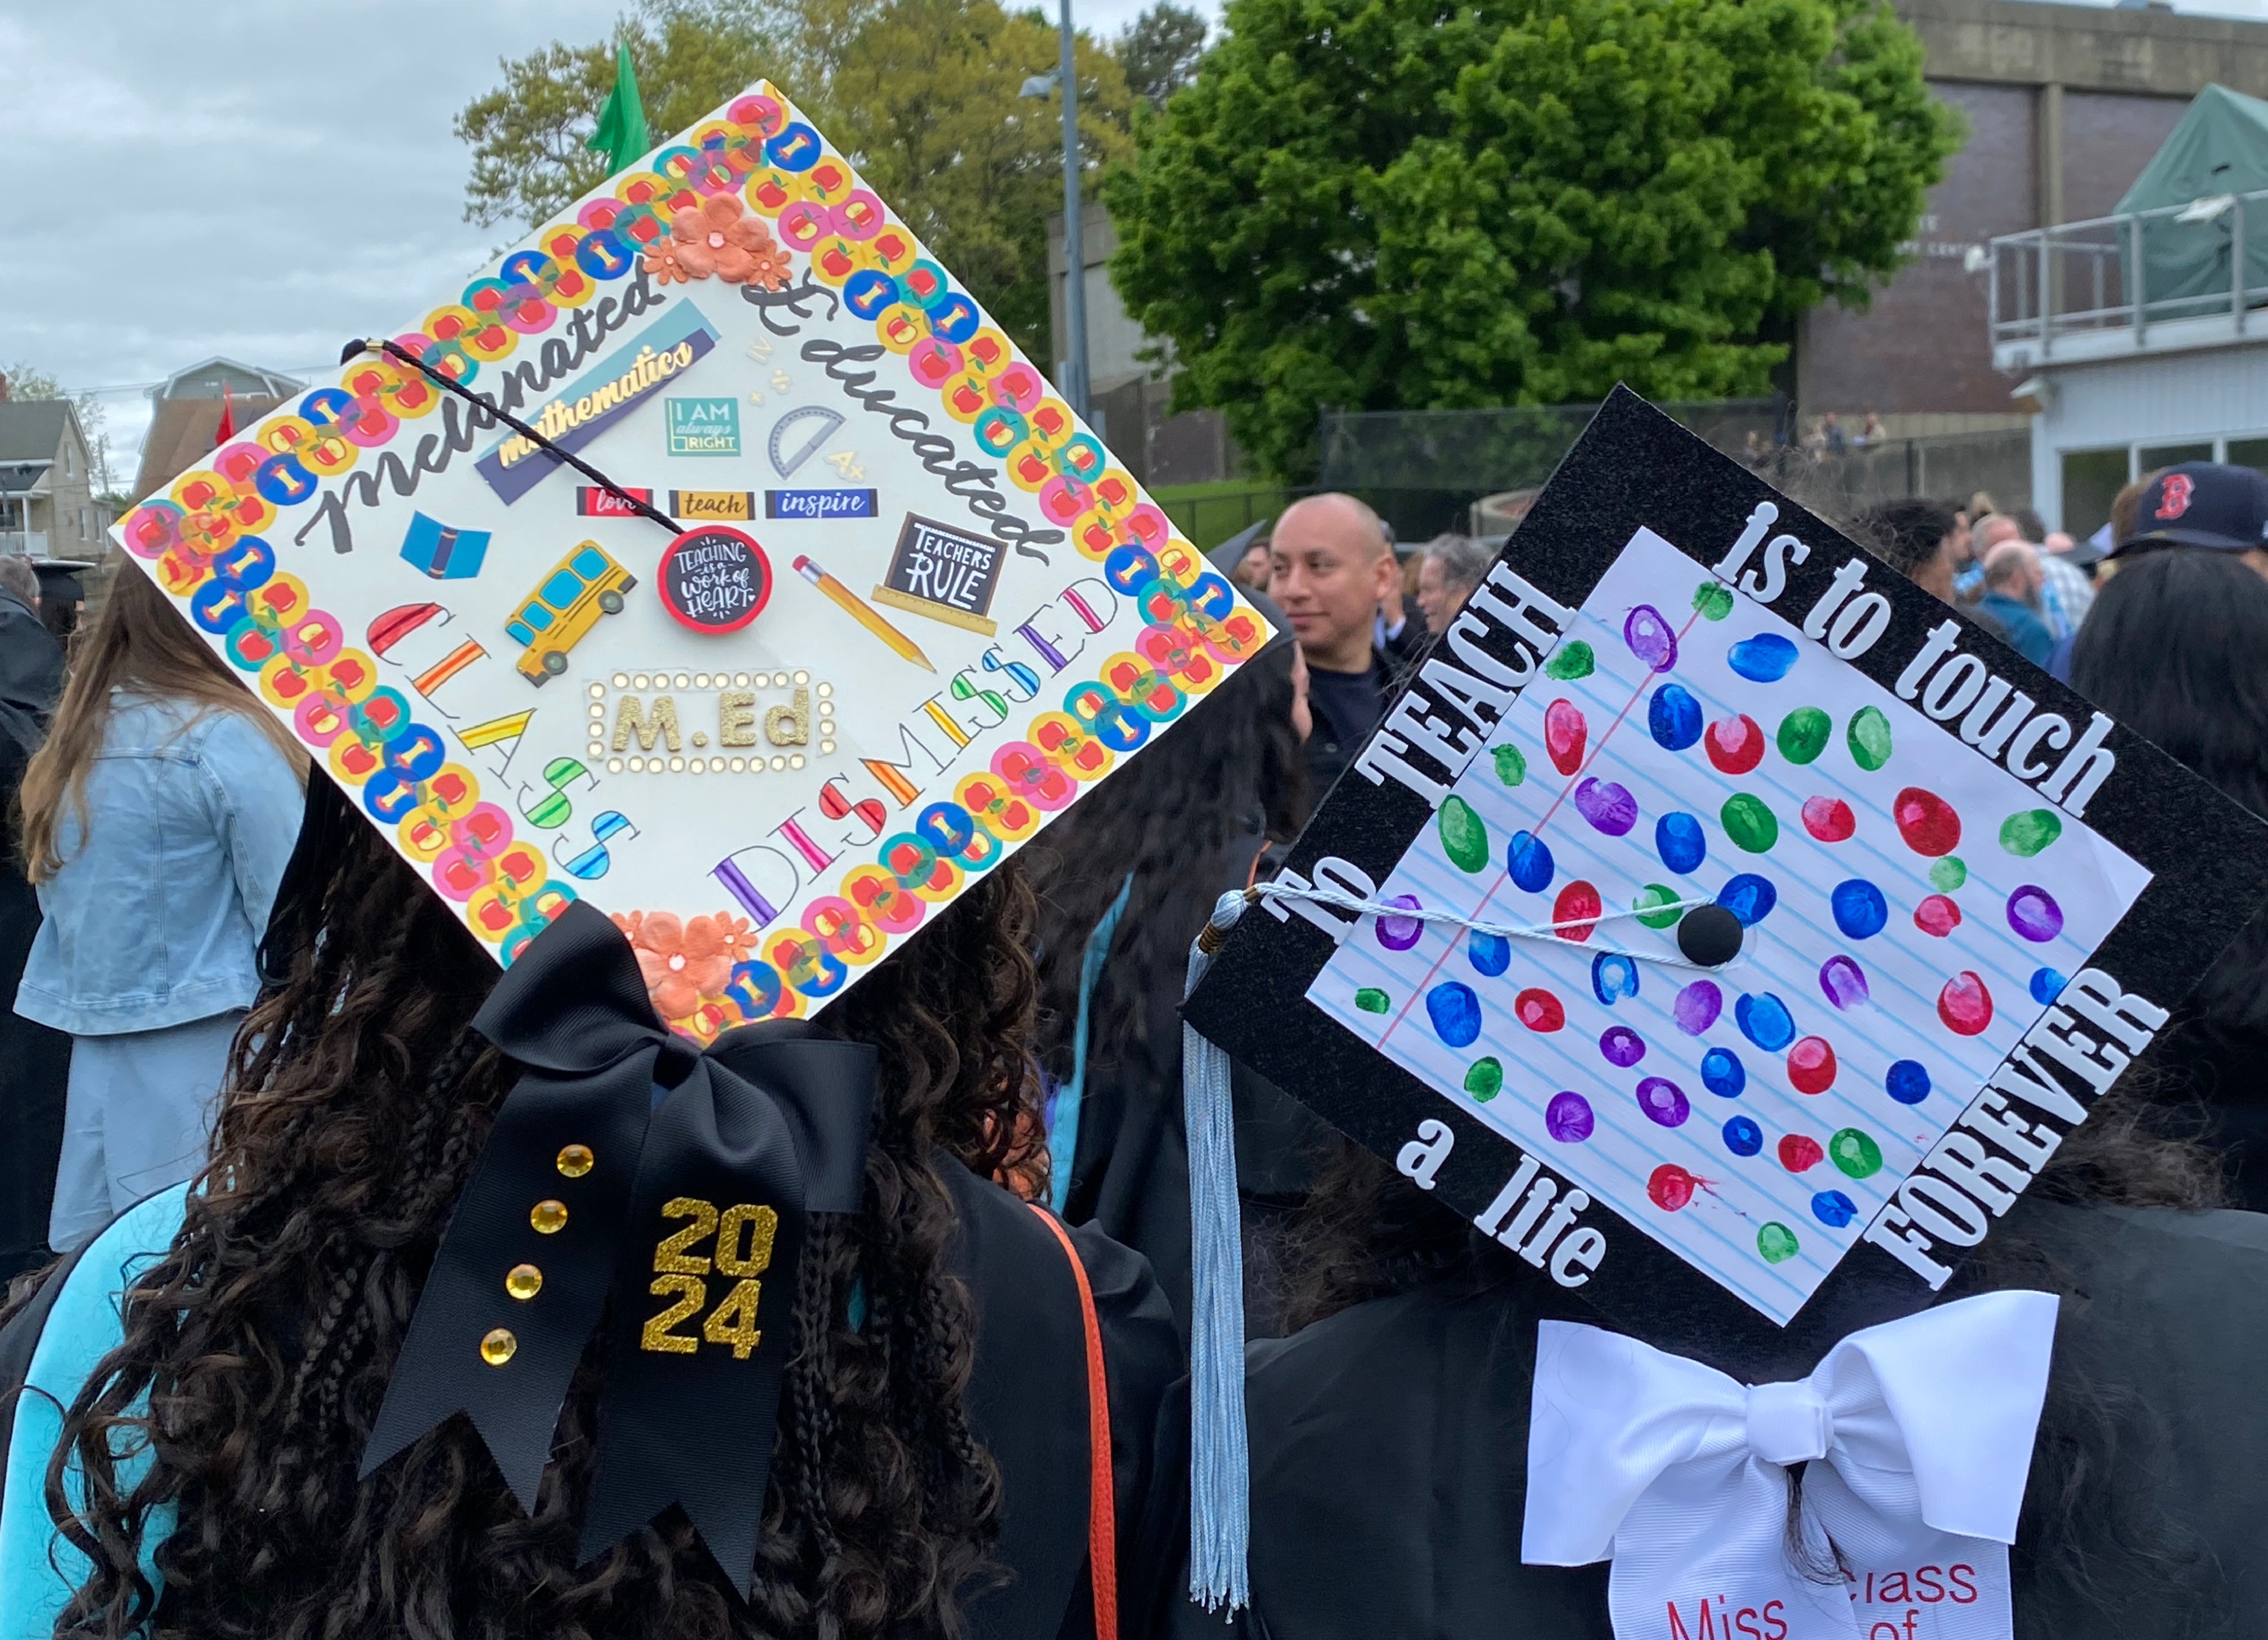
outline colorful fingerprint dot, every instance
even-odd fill
[[[2063,823],[2053,811],[2043,808],[2023,812],[2012,815],[2004,821],[1999,832],[1999,843],[2009,854],[2028,858],[2036,856],[2059,838]]]
[[[1843,799],[1821,796],[1809,798],[1803,803],[1800,812],[1802,822],[1808,833],[1818,842],[1831,843],[1846,841],[1854,835],[1856,827],[1855,816],[1849,804]]]
[[[1545,749],[1553,766],[1564,776],[1573,776],[1582,765],[1587,738],[1587,724],[1580,710],[1565,697],[1553,700],[1546,709],[1544,722]]]
[[[1823,751],[1831,734],[1831,719],[1826,712],[1813,706],[1797,708],[1783,717],[1775,739],[1783,758],[1792,764],[1807,765],[1815,761]]]
[[[1680,751],[1690,748],[1702,737],[1704,715],[1697,701],[1686,688],[1674,682],[1658,687],[1651,699],[1648,710],[1648,730],[1653,740],[1667,750]]]
[[[1871,1136],[1856,1128],[1846,1128],[1835,1133],[1829,1141],[1828,1154],[1838,1170],[1854,1180],[1864,1180],[1880,1171],[1884,1162],[1880,1146]]]
[[[1817,1193],[1812,1199],[1811,1210],[1815,1218],[1829,1228],[1845,1228],[1856,1218],[1856,1207],[1850,1198],[1839,1190],[1830,1189]]]
[[[1817,1141],[1805,1135],[1789,1135],[1782,1137],[1777,1147],[1778,1157],[1783,1167],[1792,1173],[1800,1173],[1819,1164],[1824,1158],[1824,1152]]]
[[[1646,1055],[1646,1048],[1644,1041],[1634,1030],[1624,1026],[1615,1026],[1608,1028],[1600,1037],[1599,1048],[1602,1056],[1611,1064],[1618,1068],[1628,1068],[1636,1064]]]
[[[1506,744],[1491,748],[1491,754],[1497,777],[1506,788],[1515,788],[1522,784],[1528,773],[1525,756],[1516,746]]]
[[[1684,915],[1679,904],[1683,896],[1666,885],[1649,884],[1633,898],[1632,907],[1641,925],[1653,930],[1662,930],[1674,927]]]
[[[1791,1085],[1801,1094],[1820,1095],[1833,1085],[1837,1070],[1837,1058],[1830,1044],[1823,1037],[1806,1036],[1793,1043],[1787,1055],[1786,1067]]]
[[[1656,823],[1655,847],[1665,870],[1679,874],[1690,873],[1705,861],[1706,851],[1705,834],[1698,819],[1689,813],[1673,812],[1663,815]]]
[[[1838,930],[1849,939],[1865,939],[1881,932],[1887,923],[1888,904],[1880,889],[1866,879],[1853,879],[1838,884],[1830,894],[1830,909]]]
[[[1740,873],[1729,879],[1716,896],[1715,903],[1733,914],[1743,927],[1753,927],[1764,920],[1778,903],[1778,891],[1770,879],[1753,873]]]
[[[1587,642],[1575,640],[1561,644],[1543,668],[1547,675],[1556,680],[1570,682],[1590,675],[1595,668],[1594,652]]]
[[[1375,922],[1375,936],[1380,945],[1390,952],[1405,952],[1413,948],[1422,937],[1425,923],[1418,918],[1380,916]],[[1415,895],[1405,894],[1390,897],[1386,903],[1414,910],[1422,908],[1422,901]]]
[[[1511,952],[1509,940],[1506,936],[1474,930],[1469,933],[1467,947],[1468,960],[1473,968],[1486,977],[1501,976],[1508,968]]]
[[[1587,941],[1602,910],[1602,901],[1594,885],[1579,879],[1565,885],[1555,900],[1552,922],[1563,925],[1554,929],[1557,938],[1578,943]]]
[[[1948,855],[1934,861],[1929,869],[1928,877],[1933,886],[1940,892],[1950,894],[1965,886],[1968,874],[1964,861],[1955,856]]]
[[[1504,1071],[1501,1061],[1491,1055],[1476,1060],[1468,1070],[1463,1079],[1463,1089],[1478,1103],[1487,1103],[1496,1098],[1502,1089],[1504,1082]]]
[[[2029,989],[2033,999],[2043,1005],[2052,1004],[2068,983],[2067,976],[2054,968],[2043,967],[2036,970],[2030,978]]]
[[[1736,1156],[1746,1158],[1760,1154],[1764,1139],[1759,1124],[1747,1115],[1737,1115],[1727,1120],[1721,1128],[1721,1135],[1727,1150]]]
[[[1926,857],[1948,854],[1960,842],[1962,828],[1959,816],[1951,805],[1937,795],[1919,787],[1906,787],[1898,792],[1892,804],[1892,819],[1902,839],[1911,850]]]
[[[1846,730],[1846,744],[1854,762],[1864,771],[1875,772],[1885,767],[1892,755],[1892,737],[1890,721],[1880,709],[1868,704],[1854,714]]]
[[[2057,938],[2064,927],[2064,916],[2058,903],[2046,889],[2032,885],[2024,885],[2011,893],[2007,903],[2007,918],[2011,930],[2023,938],[2033,943],[2046,943]]]
[[[1554,875],[1554,863],[1549,846],[1528,831],[1521,830],[1513,835],[1507,846],[1506,861],[1507,874],[1517,887],[1528,893],[1539,893],[1549,886]]]
[[[1799,651],[1793,640],[1776,633],[1763,633],[1734,643],[1727,651],[1727,664],[1737,675],[1754,682],[1776,682],[1786,677],[1796,663]]]
[[[1631,610],[1624,624],[1624,640],[1635,657],[1656,673],[1666,672],[1675,667],[1678,651],[1675,631],[1659,611],[1650,605],[1638,605]]]
[[[1638,811],[1636,799],[1627,788],[1617,783],[1587,777],[1579,783],[1572,795],[1572,802],[1579,813],[1595,829],[1607,835],[1619,837],[1627,835],[1636,825]]]
[[[1963,1036],[1977,1036],[1988,1027],[1993,1016],[1993,1004],[1984,981],[1974,972],[1963,970],[1947,982],[1940,992],[1936,1007],[1940,1019],[1948,1028]]]
[[[1686,1095],[1675,1084],[1663,1077],[1650,1077],[1640,1081],[1636,1091],[1637,1099],[1642,1112],[1652,1121],[1660,1126],[1673,1128],[1683,1125],[1690,1117],[1690,1102]]]
[[[1649,1176],[1647,1186],[1648,1197],[1659,1207],[1668,1211],[1680,1210],[1692,1200],[1696,1188],[1695,1177],[1683,1166],[1665,1163],[1656,1167]]]
[[[1778,1052],[1788,1047],[1795,1040],[1795,1029],[1791,1014],[1782,1001],[1776,996],[1768,992],[1741,996],[1734,1005],[1735,1022],[1742,1034],[1756,1046],[1768,1052]]]
[[[1562,1029],[1566,1022],[1565,1007],[1554,994],[1541,988],[1530,988],[1519,992],[1513,1002],[1514,1017],[1527,1028],[1535,1033],[1552,1033]]]
[[[1885,1090],[1893,1100],[1906,1106],[1919,1105],[1931,1092],[1932,1083],[1926,1068],[1918,1062],[1909,1059],[1894,1062],[1885,1073]]]
[[[1720,621],[1730,614],[1734,607],[1734,598],[1731,591],[1719,582],[1711,580],[1699,583],[1693,595],[1691,607],[1704,619],[1713,622]]]
[[[1844,953],[1837,953],[1828,960],[1820,968],[1819,983],[1825,998],[1839,1011],[1847,1011],[1870,1001],[1870,987],[1863,969],[1854,958]]]
[[[1491,859],[1490,842],[1485,823],[1469,802],[1454,792],[1444,799],[1437,814],[1437,831],[1444,853],[1452,864],[1467,873],[1476,873],[1486,868]]]
[[[1580,1143],[1588,1139],[1595,1129],[1594,1115],[1589,1101],[1580,1093],[1562,1090],[1547,1103],[1544,1117],[1547,1134],[1555,1141],[1565,1144]]]
[[[1913,917],[1914,925],[1924,933],[1936,938],[1946,938],[1961,924],[1962,918],[1959,907],[1954,901],[1941,894],[1933,894],[1925,898],[1917,907]]]
[[[1461,1048],[1471,1045],[1479,1036],[1482,1022],[1482,1010],[1473,989],[1459,981],[1449,981],[1435,986],[1426,994],[1427,1014],[1439,1038],[1449,1047]]]
[[[1776,1221],[1769,1221],[1757,1231],[1756,1243],[1759,1254],[1767,1263],[1777,1264],[1795,1258],[1800,1254],[1800,1243],[1794,1232],[1786,1225]]]
[[[1388,993],[1382,989],[1366,987],[1359,989],[1355,994],[1355,1005],[1359,1010],[1368,1013],[1382,1015],[1388,1011],[1391,1001]]]
[[[1591,982],[1594,996],[1602,1005],[1610,1005],[1622,998],[1635,998],[1639,993],[1639,965],[1634,958],[1623,953],[1603,952],[1594,958],[1591,972]]]
[[[1680,989],[1672,1004],[1673,1019],[1680,1029],[1689,1034],[1698,1036],[1712,1026],[1719,1016],[1722,1006],[1722,992],[1715,982],[1704,979],[1692,982]]]
[[[1757,854],[1768,852],[1778,840],[1778,820],[1764,800],[1751,793],[1739,792],[1726,800],[1720,811],[1720,821],[1729,840],[1743,851]]]
[[[1710,724],[1704,732],[1705,751],[1712,765],[1720,773],[1734,776],[1749,773],[1760,764],[1768,739],[1755,720],[1744,714]]]
[[[1722,1098],[1737,1098],[1744,1092],[1747,1081],[1745,1068],[1736,1055],[1724,1048],[1712,1048],[1703,1056],[1700,1070],[1703,1085],[1709,1092]]]

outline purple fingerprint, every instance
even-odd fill
[[[1722,1009],[1722,992],[1716,983],[1705,979],[1693,982],[1681,989],[1673,1002],[1673,1016],[1679,1028],[1690,1034],[1700,1035],[1718,1019]]]
[[[1416,918],[1381,916],[1377,919],[1375,929],[1378,943],[1387,950],[1398,952],[1407,951],[1418,945],[1425,924]],[[1391,897],[1387,902],[1415,910],[1422,908],[1422,901],[1416,896],[1406,894]]]
[[[1578,784],[1572,797],[1575,807],[1595,829],[1606,835],[1617,837],[1628,835],[1635,826],[1638,813],[1637,801],[1628,789],[1619,783],[1587,777]]]

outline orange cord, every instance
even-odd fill
[[[1117,1600],[1116,1580],[1115,1492],[1107,1378],[1099,1320],[1088,1277],[1073,1243],[1060,1221],[1036,1203],[1027,1203],[1059,1241],[1070,1261],[1082,1311],[1087,1384],[1091,1461],[1090,1487],[1089,1553],[1097,1640],[1117,1640]]]

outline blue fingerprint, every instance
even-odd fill
[[[1818,1220],[1831,1228],[1844,1228],[1856,1217],[1856,1208],[1851,1199],[1841,1191],[1830,1189],[1817,1193],[1812,1199],[1811,1210]]]
[[[2035,1001],[2043,1005],[2053,1003],[2068,982],[2066,976],[2053,968],[2043,967],[2035,971],[2029,981],[2029,991]]]
[[[1426,996],[1427,1012],[1437,1033],[1447,1045],[1456,1048],[1469,1046],[1479,1035],[1482,1020],[1481,1008],[1474,991],[1461,982],[1449,982],[1435,986]]]
[[[1703,714],[1699,703],[1687,689],[1671,682],[1658,688],[1651,698],[1648,713],[1648,727],[1653,739],[1667,750],[1682,751],[1696,744],[1703,733]]]
[[[1602,952],[1594,958],[1591,972],[1591,981],[1594,995],[1602,1004],[1610,1005],[1621,997],[1637,997],[1639,990],[1638,964],[1634,958],[1622,953]]]
[[[1792,1017],[1783,1002],[1774,995],[1767,992],[1742,996],[1735,1004],[1735,1019],[1741,1033],[1757,1047],[1770,1052],[1778,1052],[1794,1041],[1795,1030]]]
[[[1745,1070],[1738,1057],[1729,1050],[1722,1048],[1712,1048],[1704,1055],[1701,1064],[1701,1076],[1704,1085],[1711,1093],[1726,1098],[1738,1097],[1744,1090],[1746,1083]]]
[[[1726,1122],[1721,1130],[1724,1142],[1727,1149],[1735,1156],[1750,1157],[1758,1154],[1763,1146],[1763,1135],[1759,1125],[1749,1116],[1737,1115]]]
[[[1881,931],[1888,921],[1888,906],[1881,891],[1867,880],[1854,879],[1839,883],[1830,893],[1830,911],[1838,928],[1846,938],[1863,940]]]
[[[1684,812],[1673,812],[1664,814],[1656,824],[1656,849],[1666,869],[1677,874],[1690,873],[1702,864],[1706,855],[1705,835],[1698,818]]]
[[[1471,966],[1482,974],[1492,977],[1503,974],[1508,967],[1510,958],[1509,939],[1505,936],[1476,931],[1469,937],[1468,955]]]
[[[1895,1101],[1910,1106],[1920,1104],[1931,1092],[1932,1083],[1926,1068],[1918,1062],[1911,1060],[1898,1060],[1890,1066],[1885,1075],[1886,1092]]]
[[[1507,848],[1507,870],[1512,881],[1521,890],[1531,893],[1540,892],[1550,885],[1554,874],[1554,864],[1549,847],[1529,831],[1522,830],[1513,835]]]
[[[1777,902],[1777,889],[1769,879],[1753,873],[1742,873],[1731,878],[1716,896],[1716,904],[1732,912],[1744,927],[1754,926],[1772,910]]]
[[[1727,666],[1739,675],[1752,681],[1774,682],[1786,676],[1798,658],[1798,649],[1792,640],[1777,634],[1765,632],[1732,644],[1727,655]]]

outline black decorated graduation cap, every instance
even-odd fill
[[[1803,1371],[1852,1332],[1922,1309],[2154,1037],[2268,893],[2268,826],[1628,391],[1616,393],[1561,466],[1521,530],[1292,849],[1278,891],[1230,928],[1185,1015],[1202,1037],[1286,1089],[1626,1335],[1749,1381]]]

